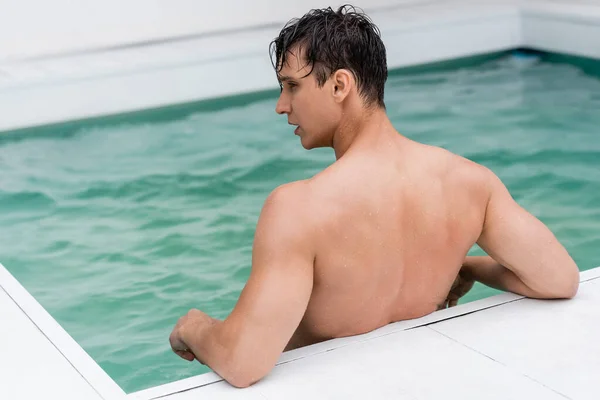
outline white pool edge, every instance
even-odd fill
[[[0,263],[0,286],[13,300],[53,345],[97,392],[104,399],[116,399],[125,398],[137,400],[150,400],[220,382],[222,378],[211,372],[126,394],[85,351],[16,279],[4,266]],[[276,365],[280,365],[360,343],[397,332],[428,325],[510,303],[524,299],[524,297],[510,293],[502,293],[497,295],[436,312],[418,319],[397,322],[366,334],[332,340],[290,351],[283,354]],[[600,278],[600,266],[580,273],[580,283]]]
[[[124,397],[125,393],[114,381],[65,330],[17,280],[0,262],[0,286],[46,337],[49,341],[94,389],[103,399],[118,399]]]
[[[335,339],[283,353],[276,366],[291,362],[378,338],[379,337],[395,333],[400,331],[412,329],[462,316],[476,312],[481,312],[493,307],[500,306],[524,299],[525,297],[510,293],[502,293],[497,295],[460,305],[433,313],[421,318],[397,322],[366,334],[343,338]],[[134,392],[128,394],[126,398],[134,400],[152,400],[223,381],[221,377],[212,372],[211,372],[158,386]],[[580,272],[580,283],[600,278],[600,266]]]

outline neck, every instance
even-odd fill
[[[368,110],[364,109],[343,112],[348,117],[343,119],[333,136],[333,142],[332,146],[337,160],[347,153],[350,148],[355,147],[361,142],[370,137],[380,136],[382,132],[390,129],[394,129],[384,109],[379,108]]]

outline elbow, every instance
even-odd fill
[[[243,389],[244,388],[248,388],[262,379],[269,373],[273,366],[262,365],[258,363],[246,359],[236,361],[232,359],[232,364],[225,370],[227,371],[222,377],[231,385],[237,388]]]
[[[232,376],[227,379],[226,379],[229,384],[237,388],[241,389],[250,387],[250,386],[256,382],[252,380],[247,377],[240,375],[232,375]]]
[[[575,297],[579,288],[579,270],[557,276],[553,283],[547,283],[545,287],[539,287],[535,289],[531,288],[533,292],[525,295],[532,298],[545,299],[571,299]]]
[[[566,290],[564,294],[564,298],[571,299],[575,297],[577,293],[579,288],[580,278],[580,274],[579,270],[575,264],[572,271],[573,271],[570,275],[566,280],[569,284],[567,285]]]
[[[560,288],[557,289],[553,295],[554,298],[561,299],[571,299],[575,297],[578,291],[579,287],[580,278],[579,271],[576,267],[575,270],[564,277]]]
[[[251,386],[261,380],[267,374],[260,374],[242,371],[235,371],[227,376],[223,377],[229,384],[235,387],[240,389],[247,388]]]
[[[576,285],[571,287],[567,289],[556,298],[567,299],[571,299],[575,297],[578,291],[578,284]]]
[[[215,357],[213,364],[207,364],[212,370],[233,387],[242,389],[250,387],[266,376],[275,366],[277,359],[276,353],[271,357],[267,357],[269,348],[254,345],[258,340],[243,340],[240,334],[235,330],[227,329],[226,321],[220,326],[225,328],[223,328],[215,346],[220,348],[219,357]]]
[[[567,299],[571,299],[575,297],[578,291],[579,287],[579,275],[577,272],[577,276],[575,280],[566,288],[563,298]]]

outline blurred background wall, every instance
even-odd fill
[[[344,1],[303,0],[219,0],[215,1],[197,0],[0,0],[0,60],[20,59],[127,45],[184,36],[206,34],[272,24],[283,24],[292,18],[301,16],[312,8],[335,7],[348,2]],[[427,3],[429,0],[357,0],[350,3],[366,11],[410,3]]]

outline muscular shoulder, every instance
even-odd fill
[[[264,237],[276,237],[294,240],[305,238],[310,235],[313,219],[311,214],[312,204],[311,206],[310,186],[307,181],[298,181],[279,186],[269,194],[265,201],[261,211],[257,227],[257,236]]]
[[[443,168],[447,176],[462,187],[478,193],[485,197],[489,197],[490,189],[490,185],[497,177],[490,169],[473,161],[459,155],[443,150],[445,155],[444,158]]]
[[[310,187],[309,181],[303,180],[287,183],[279,186],[271,192],[265,201],[264,208],[272,212],[287,213],[297,207],[304,202],[308,200]]]
[[[459,209],[464,209],[478,221],[482,222],[485,216],[485,212],[493,189],[496,185],[498,178],[490,169],[467,158],[443,149],[437,148],[433,148],[430,150],[426,150],[428,160],[432,160],[434,175],[439,176],[446,193],[446,202],[451,202],[453,198],[455,203],[448,203]]]

